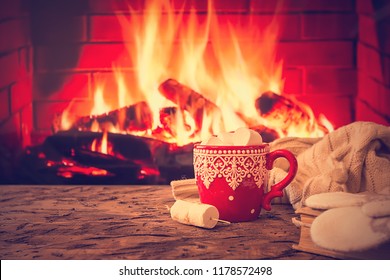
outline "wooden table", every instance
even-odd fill
[[[74,259],[78,260],[117,259],[197,259],[201,260],[208,259],[329,259],[321,256],[293,250],[291,246],[299,241],[299,229],[292,224],[291,219],[295,215],[291,205],[274,205],[272,211],[268,212],[263,211],[259,219],[251,222],[227,224],[219,223],[212,229],[205,229],[181,224],[171,219],[168,209],[174,202],[170,186],[4,186],[0,187],[0,227],[0,259]]]

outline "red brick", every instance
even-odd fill
[[[343,1],[335,0],[326,0],[328,1],[320,0],[286,0],[282,1],[278,0],[266,0],[268,1],[260,0],[251,0],[251,11],[256,12],[274,13],[275,12],[286,12],[319,11],[354,11],[355,9],[354,0],[347,0]]]
[[[240,13],[249,11],[249,4],[250,0],[239,0],[241,1],[233,0],[212,0],[212,7],[213,11],[220,12],[233,12]],[[174,10],[179,10],[184,12],[188,12],[193,9],[198,12],[207,12],[209,9],[208,0],[170,0],[171,6]]]
[[[13,113],[19,111],[24,107],[32,103],[32,84],[31,77],[27,77],[25,78],[20,80],[11,86],[11,112]]]
[[[356,0],[356,10],[359,15],[365,15],[375,17],[379,20],[388,19],[389,19],[389,2],[386,0]]]
[[[280,27],[279,26],[280,29],[278,37],[281,40],[292,40],[301,39],[301,26],[302,26],[301,22],[301,18],[298,14],[294,14],[292,15],[278,15],[275,17]]]
[[[238,38],[248,39],[249,42],[256,42],[256,39],[263,39],[259,36],[264,36],[266,30],[272,32],[275,27],[274,35],[281,40],[290,40],[299,39],[301,31],[300,28],[300,15],[251,15],[249,16],[245,14],[220,14],[213,23],[212,29],[214,27],[221,36],[229,36],[231,30],[234,30],[234,35]],[[203,24],[207,21],[205,16],[198,16],[199,22]],[[188,17],[184,16],[183,19],[183,25],[184,27],[188,26]]]
[[[376,21],[374,18],[366,16],[359,16],[359,41],[365,44],[375,48],[381,52],[390,55],[390,38],[386,35],[390,33],[390,23],[385,21]]]
[[[311,95],[297,96],[298,100],[302,101],[310,106],[316,116],[320,114],[324,115],[332,124],[336,128],[350,123],[354,121],[353,110],[354,106],[352,97],[342,97],[331,95],[322,94],[324,95]]]
[[[367,73],[377,78],[379,78],[382,76],[380,64],[380,56],[378,52],[373,48],[371,48],[363,44],[359,43],[358,42],[357,49],[358,69]]]
[[[21,10],[22,6],[21,0],[0,0],[0,8],[1,6],[0,13],[0,19],[13,18],[18,17],[25,14],[23,9],[22,8]]]
[[[390,88],[385,86],[382,84],[363,73],[359,73],[358,88],[359,90],[358,95],[358,99],[364,102],[369,106],[374,109],[379,113],[390,117]]]
[[[19,67],[20,65],[19,72],[21,76],[24,76],[31,75],[32,73],[33,68],[32,63],[32,53],[31,55],[32,47],[30,46],[25,46],[27,47],[20,48],[18,53],[19,59]]]
[[[334,13],[330,14],[306,14],[302,16],[303,27],[302,34],[303,38],[308,39],[353,39],[357,37],[358,31],[357,16],[352,13],[348,14],[344,13]]]
[[[214,0],[214,7],[217,12],[219,11],[224,12],[247,12],[249,11],[250,3],[249,5],[250,0],[239,0],[241,1],[233,0]]]
[[[252,38],[255,30],[259,34],[264,34],[264,31],[268,28],[274,28],[270,25],[273,21],[276,22],[276,27],[279,27],[275,31],[277,37],[281,40],[288,40],[299,39],[301,31],[300,28],[300,15],[254,15],[248,16],[244,14],[239,15],[231,14],[232,15],[226,14],[228,15],[218,15],[218,30],[224,34],[229,34],[228,31],[232,26],[237,32],[238,37],[247,37]]]
[[[53,133],[54,132],[50,129],[42,130],[38,130],[35,128],[34,128],[30,135],[31,139],[31,144],[34,145],[39,145],[43,143],[46,139],[48,137],[52,135]]]
[[[377,48],[379,43],[378,39],[375,20],[371,17],[367,16],[359,16],[359,41],[372,46]]]
[[[34,128],[33,127],[33,117],[32,104],[30,103],[29,105],[25,106],[21,112],[21,142],[23,148],[32,144],[31,139],[31,135]]]
[[[388,76],[390,68],[385,67],[387,62],[390,67],[390,59],[384,55],[380,53],[375,49],[359,43],[357,49],[358,69],[366,73],[372,77],[386,84],[390,84],[390,77]]]
[[[86,41],[87,35],[86,16],[74,15],[67,15],[65,14],[60,16],[56,14],[50,10],[46,12],[51,16],[44,16],[39,22],[38,20],[35,27],[34,25],[35,30],[39,30],[39,32],[34,30],[34,43],[37,45],[59,45],[77,43]]]
[[[19,48],[29,43],[29,36],[27,30],[27,19],[14,19],[16,20],[11,20],[0,22],[0,38],[2,38],[0,41],[0,52],[8,52]]]
[[[68,45],[64,44],[65,45],[56,45],[34,46],[34,67],[35,73],[39,72],[54,71],[66,69],[73,69],[77,66],[81,51],[83,45],[79,44],[72,44]]]
[[[21,143],[21,128],[20,130],[21,123],[20,118],[20,114],[16,114],[11,116],[7,121],[1,124],[0,129],[0,146],[2,147],[2,151],[7,151],[9,152],[11,156],[16,155],[20,150],[22,146]]]
[[[380,97],[379,95],[380,100],[380,104],[379,109],[380,113],[381,113],[389,117],[390,119],[390,88],[383,85],[379,85],[380,91]]]
[[[44,74],[40,74],[35,76],[35,83],[34,98],[35,100],[58,101],[70,101],[74,98],[89,98],[90,80],[90,75],[86,73],[46,73]]]
[[[358,14],[372,15],[372,17],[375,13],[375,10],[373,6],[373,0],[356,0],[356,10]]]
[[[390,20],[386,21],[382,21],[377,24],[377,31],[379,39],[379,44],[378,49],[383,53],[390,55],[390,36],[387,34],[390,34]]]
[[[0,90],[0,123],[10,116],[10,105],[9,94],[9,90],[10,89],[6,88],[2,90]],[[0,128],[1,130],[1,126]]]
[[[379,108],[379,90],[378,85],[373,78],[369,77],[366,73],[359,71],[358,74],[358,94],[357,99],[361,100],[368,103],[371,106],[377,109]]]
[[[359,121],[369,121],[388,126],[390,125],[390,121],[384,117],[385,116],[380,115],[364,102],[360,101],[362,100],[357,100],[355,105],[356,111],[356,120]]]
[[[69,102],[35,102],[33,108],[35,116],[35,121],[36,121],[35,125],[36,129],[41,130],[50,130],[53,122],[57,114],[62,114],[69,104]],[[86,101],[78,100],[72,103],[71,110],[71,114],[75,116],[81,116],[86,115],[86,112],[89,112],[91,108],[91,103]]]
[[[143,16],[138,14],[132,15],[94,15],[89,17],[90,27],[90,35],[89,40],[92,42],[134,42],[136,34],[142,32],[144,24]],[[169,30],[170,15],[162,14],[158,23],[159,29],[165,31]],[[183,28],[188,26],[188,21],[189,15],[185,14],[180,17],[177,16],[172,18],[177,21],[179,26],[174,26],[170,28]],[[199,15],[196,19],[204,23],[206,20],[206,15]],[[162,36],[165,32],[158,34]]]
[[[143,9],[145,5],[145,0],[93,0],[89,0],[89,4],[90,10],[93,13],[107,13],[118,12],[129,11],[129,5],[133,10],[138,11]]]
[[[113,41],[111,42],[120,41],[124,41],[122,32],[122,28],[118,19],[117,15],[96,15],[89,17],[89,23],[90,29],[89,36],[89,40],[93,42],[98,41]],[[127,15],[127,21],[129,18]]]
[[[79,69],[91,69],[112,68],[113,63],[120,66],[125,67],[131,67],[132,65],[130,56],[126,49],[125,44],[118,44],[87,44],[83,46],[81,51],[79,63],[77,67]]]
[[[283,77],[283,78],[285,82],[284,87],[284,93],[298,95],[298,94],[302,94],[303,90],[302,86],[303,80],[302,82],[303,76],[302,69],[292,68],[291,68],[284,70]]]
[[[0,88],[10,85],[18,79],[19,73],[19,61],[18,54],[17,52],[13,52],[1,57],[0,58]]]
[[[36,52],[35,59],[38,71],[46,71],[45,65],[50,65],[51,71],[56,70],[76,69],[83,70],[91,69],[94,70],[111,68],[113,63],[118,63],[125,67],[131,67],[130,57],[126,50],[125,45],[120,43],[113,43],[111,44],[90,44],[78,45],[79,49],[79,59],[77,65],[69,64],[66,59],[69,54],[66,46],[63,46],[63,56],[57,64],[50,60],[53,58],[47,56],[47,47],[38,47]]]
[[[356,81],[357,83],[356,74],[356,69],[323,68],[315,68],[308,67],[306,70],[306,93],[311,94],[330,94],[342,96],[355,96],[357,92]]]
[[[384,73],[383,78],[383,83],[388,86],[390,86],[390,56],[383,55],[382,57],[383,73]]]
[[[283,59],[287,67],[288,66],[327,66],[350,67],[354,67],[354,46],[353,42],[339,41],[304,41],[300,42],[281,42],[278,46],[278,52],[279,58]]]
[[[171,1],[170,1],[172,6],[174,10],[179,10],[184,12],[188,12],[193,9],[198,12],[203,12],[203,13],[208,11],[208,0],[173,0]],[[221,0],[219,1],[213,1],[215,2],[214,7],[221,6]],[[230,5],[235,5],[239,7],[240,3],[230,3]],[[248,0],[244,0],[246,1],[241,1],[248,5]],[[240,1],[228,1],[231,2],[242,2]]]

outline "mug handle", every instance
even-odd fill
[[[282,149],[269,152],[266,156],[266,166],[267,170],[272,170],[274,161],[278,158],[283,157],[287,159],[290,165],[288,173],[284,179],[278,183],[272,186],[268,192],[267,192],[263,198],[262,207],[267,211],[271,210],[271,200],[276,197],[282,197],[283,193],[282,191],[294,178],[297,172],[298,166],[297,160],[293,154],[287,150]]]

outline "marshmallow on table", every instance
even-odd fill
[[[186,201],[182,200],[177,200],[170,209],[172,219],[184,224],[192,225],[200,227],[212,229],[217,224],[219,217],[219,213],[216,207],[211,205],[191,202]]]
[[[234,132],[233,137],[233,142],[234,146],[245,146],[260,145],[263,143],[262,138],[260,134],[254,130],[249,129],[245,127],[241,127],[243,128],[239,128]]]

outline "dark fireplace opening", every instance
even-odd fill
[[[1,0],[0,5],[0,184],[166,184],[173,180],[193,177],[192,150],[194,144],[211,134],[244,126],[256,129],[267,142],[286,136],[319,137],[353,121],[368,121],[390,125],[390,4],[383,0],[284,0],[207,1],[183,0],[149,1],[129,0]]]

